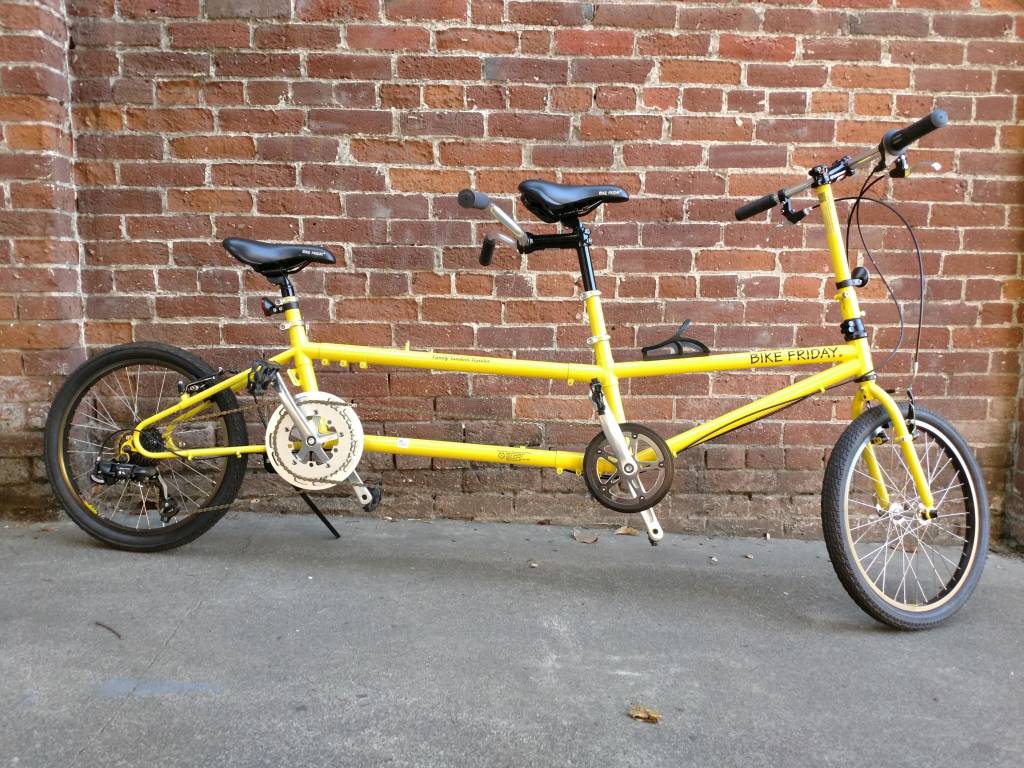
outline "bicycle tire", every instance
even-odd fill
[[[97,386],[108,373],[134,365],[163,365],[193,380],[215,375],[214,369],[200,358],[179,348],[156,342],[134,342],[110,348],[94,356],[75,369],[60,388],[50,408],[44,431],[44,459],[50,484],[60,504],[72,520],[86,533],[109,546],[128,551],[147,552],[166,550],[189,543],[207,531],[222,518],[241,487],[247,462],[244,457],[230,456],[225,459],[224,471],[212,495],[202,506],[215,508],[208,512],[200,510],[184,519],[155,529],[133,531],[112,523],[91,510],[80,494],[68,470],[67,432],[78,405],[93,386]],[[248,443],[245,421],[240,413],[234,412],[220,417],[229,445],[244,445]],[[234,393],[229,390],[210,398],[220,411],[231,411],[239,407]]]
[[[927,460],[933,445],[937,448],[937,459],[924,467],[935,495],[939,478],[939,458],[946,457],[941,472],[948,471],[963,489],[963,537],[943,526],[930,529],[947,542],[947,553],[960,549],[960,559],[946,558],[947,565],[938,558],[944,556],[935,544],[924,541],[929,535],[928,526],[945,516],[938,497],[935,518],[904,512],[882,511],[875,496],[875,512],[852,512],[850,491],[858,461],[869,442],[885,445],[885,430],[892,428],[888,412],[879,405],[864,412],[845,430],[833,450],[826,469],[822,493],[822,525],[829,556],[839,580],[858,606],[876,620],[899,630],[919,630],[933,627],[949,619],[966,604],[981,576],[987,554],[989,530],[988,500],[981,471],[966,441],[947,421],[924,408],[915,405],[912,425],[919,434],[914,444]],[[884,556],[880,589],[877,576],[868,575],[874,566],[862,559],[856,546],[875,525],[881,526],[884,520],[887,526],[883,548],[874,557]],[[936,576],[937,592],[929,599],[912,562],[922,553],[921,565],[928,561]],[[896,584],[895,597],[886,593],[885,563],[900,556],[903,563],[903,581]],[[923,601],[913,604],[908,600],[908,572],[912,572]],[[856,526],[865,529],[855,540],[850,522],[855,513],[869,520]],[[948,577],[943,577],[936,563],[951,571]],[[912,482],[905,484],[906,492],[916,495]],[[910,410],[906,404],[901,408],[905,418]],[[870,540],[862,549],[879,544]],[[900,583],[903,587],[903,600],[899,600]],[[959,525],[951,515],[949,525]]]

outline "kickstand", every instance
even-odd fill
[[[340,534],[309,496],[306,492],[299,492],[299,495],[318,517],[336,539],[341,539]]]

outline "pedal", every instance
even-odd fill
[[[664,533],[652,507],[641,511],[640,513],[647,528],[648,538],[651,545],[655,546],[663,539]]]
[[[277,378],[281,371],[281,367],[266,360],[261,360],[254,363],[251,367],[247,383],[247,388],[250,394],[255,395],[265,392],[269,387],[277,382]]]
[[[351,476],[352,487],[358,502],[366,512],[371,513],[378,507],[382,498],[382,491],[379,486],[367,485],[363,482],[357,473],[353,472]]]

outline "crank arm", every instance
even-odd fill
[[[640,512],[646,526],[648,534],[648,538],[652,546],[656,546],[663,538],[664,532],[655,514],[653,506]]]
[[[639,496],[638,463],[630,451],[620,427],[608,408],[603,413],[599,413],[599,419],[604,434],[615,453],[619,463],[617,469],[627,484],[634,497]]]
[[[303,448],[316,457],[318,461],[325,463],[330,459],[323,447],[325,443],[338,438],[336,433],[321,435],[310,427],[308,418],[303,412],[300,405],[291,394],[286,385],[282,375],[279,370],[275,375],[276,386],[281,402],[295,426],[302,436]]]
[[[370,491],[363,482],[357,472],[353,471],[349,478],[354,492],[358,501],[361,505],[365,506],[373,502],[373,497]]]
[[[317,436],[310,427],[307,418],[288,389],[279,370],[274,376],[279,398],[295,426],[302,436],[305,444],[309,445],[308,440]]]

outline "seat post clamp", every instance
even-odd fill
[[[587,342],[588,346],[594,346],[594,345],[603,341],[608,341],[611,339],[610,335],[606,334],[597,335],[588,337]]]

